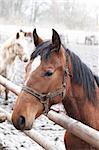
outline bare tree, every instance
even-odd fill
[[[32,1],[31,12],[31,18],[30,22],[34,24],[35,24],[38,18],[39,21],[40,16],[43,15],[44,9],[43,9],[45,5],[46,7],[47,3],[48,2],[44,1],[40,2],[36,0],[34,0]]]
[[[98,4],[94,11],[94,17],[89,16],[89,13],[87,9],[84,4],[79,3],[79,0],[39,0],[17,0],[0,0],[0,19],[4,18],[5,22],[9,21],[10,22],[17,23],[30,24],[34,25],[33,24],[44,22],[49,24],[50,23],[55,23],[59,25],[59,23],[60,23],[71,29],[75,29],[78,28],[82,29],[87,27],[87,25],[89,29],[92,26],[98,26],[99,22],[99,8]]]

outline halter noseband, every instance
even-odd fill
[[[68,69],[68,53],[66,56],[66,64],[64,68],[64,74],[62,88],[59,89],[53,92],[50,92],[46,94],[40,93],[34,90],[27,86],[23,86],[22,89],[22,91],[24,91],[30,94],[38,99],[44,106],[44,113],[47,114],[49,110],[49,101],[53,99],[53,98],[57,96],[61,96],[63,100],[65,98],[66,92],[66,82],[67,74],[69,74]]]

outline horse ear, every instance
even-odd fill
[[[19,31],[16,35],[16,39],[20,38],[19,37]]]
[[[25,38],[27,34],[25,31],[24,34]]]
[[[53,33],[52,38],[52,42],[54,49],[55,47],[58,52],[60,50],[61,42],[59,34],[53,29],[52,28]]]
[[[44,41],[37,35],[36,28],[33,30],[33,33],[34,45],[37,46]]]

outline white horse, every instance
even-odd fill
[[[17,33],[16,36],[12,37],[5,42],[0,49],[0,74],[9,79],[12,80],[14,76],[14,64],[16,57],[19,57],[20,60],[26,62],[27,62],[30,57],[31,52],[33,52],[34,45],[33,42],[32,37],[32,33],[30,32],[23,32],[21,29],[20,32]],[[9,99],[8,98],[8,91],[9,90],[5,89],[5,100]]]

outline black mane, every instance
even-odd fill
[[[94,76],[94,77],[99,88],[99,77],[95,75]]]
[[[97,84],[99,87],[99,78],[92,73],[92,72],[86,64],[84,64],[78,56],[69,50],[64,47],[64,44],[63,46],[67,54],[68,53],[70,55],[72,64],[73,72],[73,76],[72,81],[77,84],[81,86],[83,86],[84,92],[85,90],[85,94],[89,101],[90,100],[94,105],[95,103],[96,95],[95,84],[95,80]],[[50,41],[45,41],[47,42],[44,42],[37,46],[35,50],[31,55],[30,60],[32,60],[39,55],[41,55],[41,59],[43,56],[45,59],[49,58],[49,57],[51,53],[52,45]]]
[[[80,85],[82,85],[88,99],[89,100],[94,104],[95,104],[96,96],[95,83],[95,79],[97,84],[98,82],[97,86],[98,84],[99,86],[99,78],[93,74],[89,67],[87,67],[87,65],[83,63],[79,57],[75,54],[72,52],[71,53],[68,49],[68,53],[70,54],[73,70],[73,77],[72,81],[77,84]]]

